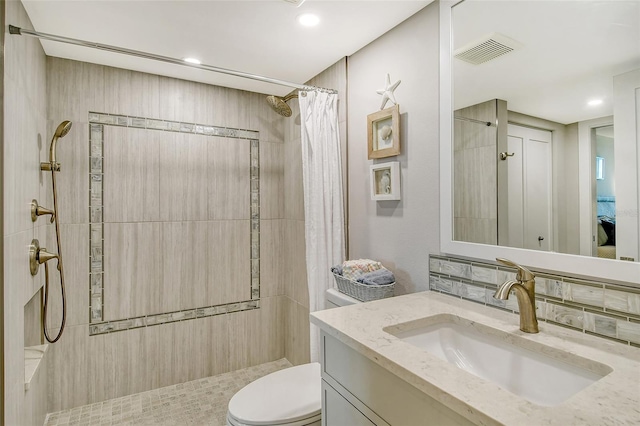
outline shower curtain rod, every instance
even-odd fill
[[[336,90],[294,83],[286,81],[234,70],[217,67],[209,65],[187,63],[180,59],[139,51],[88,41],[50,34],[33,31],[10,25],[9,30],[10,34],[31,36],[41,39],[86,47],[110,52],[122,54],[174,64],[214,72],[245,78],[278,85],[290,87],[301,90],[316,90],[331,93],[337,93]]]
[[[455,119],[465,121],[481,124],[487,126],[493,126],[493,124],[489,121],[485,121],[474,119],[458,116],[454,116]]]

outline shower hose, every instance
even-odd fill
[[[54,343],[59,340],[65,327],[66,319],[66,304],[65,285],[61,247],[57,197],[56,186],[55,166],[53,163],[51,169],[52,179],[53,195],[55,224],[56,240],[58,252],[58,261],[57,266],[60,276],[60,280],[62,304],[62,319],[60,328],[57,335],[54,339],[51,339],[47,330],[47,313],[49,298],[49,273],[47,261],[44,263],[45,271],[45,288],[42,318],[44,336],[49,343]]]

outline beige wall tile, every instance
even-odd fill
[[[302,161],[301,142],[299,138],[290,142],[288,140],[285,144],[285,181],[284,185],[285,199],[285,218],[289,219],[304,220],[304,205],[303,188]]]
[[[32,223],[30,217],[30,203],[33,198],[41,200],[41,184],[39,170],[41,152],[47,149],[45,55],[38,40],[27,37],[6,37],[3,48],[4,66],[4,86],[3,101],[5,106],[3,125],[3,147],[4,167],[2,181],[4,197],[3,225],[4,269],[4,304],[2,308],[4,319],[4,386],[3,395],[5,410],[4,424],[42,424],[46,411],[46,367],[33,378],[29,391],[24,391],[24,358],[25,336],[28,342],[37,338],[38,331],[37,298],[33,299],[42,285],[44,273],[34,277],[29,273],[28,248],[33,238],[43,238],[46,233],[45,222]],[[7,22],[28,29],[33,28],[21,2],[6,2],[5,9]],[[25,312],[28,317],[25,325]]]
[[[285,230],[285,243],[287,252],[286,257],[287,260],[285,270],[285,294],[298,303],[308,307],[309,301],[307,283],[306,258],[304,221],[293,221],[287,220]]]
[[[89,252],[88,229],[87,225],[70,224],[61,226],[61,240],[65,281],[66,305],[66,325],[71,326],[89,323]],[[60,278],[56,266],[56,260],[50,262],[50,294],[48,302],[47,325],[50,330],[59,328],[62,317]],[[55,234],[54,227],[50,225],[49,234],[50,232],[48,251],[57,252],[55,242]]]
[[[282,358],[284,354],[283,334],[278,319],[283,317],[278,313],[278,297],[262,298],[259,309],[229,314],[230,336],[230,370],[235,370]]]
[[[260,297],[270,297],[284,294],[284,286],[286,271],[286,253],[284,241],[285,231],[285,220],[260,220]]]
[[[231,219],[248,219],[250,215],[250,141],[227,138],[207,137],[207,148],[208,162],[206,168],[208,173],[206,181],[203,186],[206,190],[205,196],[208,203],[208,220]]]
[[[114,320],[161,312],[162,299],[169,296],[162,294],[161,277],[161,267],[162,263],[161,248],[161,223],[124,223],[120,224],[104,224],[104,320]]]
[[[244,221],[230,221],[210,222],[207,237],[211,251],[206,265],[208,273],[207,289],[205,294],[207,306],[250,299],[250,251],[249,242],[250,229],[249,220]]]
[[[160,145],[160,220],[205,220],[207,213],[207,146],[206,139],[201,136],[165,132]]]
[[[293,300],[287,296],[283,296],[279,301],[283,319],[283,331],[284,355],[286,359],[293,363],[291,360],[295,357],[293,348],[294,330],[295,321],[294,320],[294,309],[295,309]]]
[[[245,300],[250,299],[249,220],[240,221],[183,222],[137,223],[105,224],[105,267],[104,280],[105,320],[114,320]]]
[[[175,330],[174,323],[148,327],[144,330],[147,338],[147,352],[149,355],[149,360],[153,360],[152,365],[148,365],[146,371],[149,376],[149,382],[152,388],[159,388],[173,383],[173,373],[175,358]]]
[[[6,79],[5,88],[5,103],[12,106],[5,109],[5,121],[6,125],[5,134],[4,155],[6,159],[3,180],[5,203],[4,221],[5,225],[5,234],[10,234],[34,228],[30,216],[30,205],[32,198],[39,198],[39,173],[40,147],[45,145],[48,152],[48,144],[44,142],[46,129],[44,122],[44,115],[40,114],[15,80]]]
[[[106,106],[107,95],[105,81],[108,76],[109,70],[117,70],[115,69],[92,64],[51,57],[47,57],[47,118],[57,124],[64,120],[71,120],[77,126],[88,121],[88,111],[101,112],[115,112]]]
[[[4,294],[5,301],[3,310],[5,319],[4,340],[5,347],[4,360],[5,365],[11,368],[5,368],[5,421],[18,423],[24,406],[24,306],[29,299],[24,299],[23,285],[30,284],[32,280],[28,268],[28,262],[20,261],[27,258],[25,250],[30,242],[31,234],[27,231],[4,238],[5,267]]]
[[[199,377],[207,377],[231,371],[230,364],[230,348],[229,341],[230,337],[229,320],[229,315],[219,315],[196,320],[200,325],[197,329],[197,334],[196,339],[197,345],[194,349],[198,355],[198,368],[202,369]]]
[[[299,104],[299,98],[293,98],[288,103],[292,110],[292,116],[284,121],[284,138],[285,144],[292,142],[301,138],[301,124]]]
[[[111,126],[104,126],[103,133],[103,176],[103,218],[105,222],[138,222],[143,220],[144,195],[147,190],[146,185],[149,175],[144,168],[148,154],[152,158],[158,155],[158,147],[152,139],[153,131],[141,129],[134,129]],[[152,179],[159,182],[159,172]]]
[[[285,346],[285,356],[292,364],[297,365],[308,363],[310,359],[309,309],[285,297],[288,305],[285,311],[285,331],[286,335]]]
[[[214,259],[210,259],[210,250],[208,246],[209,231],[218,227],[210,222],[172,222],[160,224],[161,240],[159,251],[161,270],[161,275],[159,279],[161,304],[152,313],[175,311],[198,307],[205,303],[206,287],[212,282],[206,265]],[[234,236],[228,237],[224,235],[225,230],[221,230],[216,236],[225,242]],[[145,297],[142,293],[140,297]]]
[[[88,391],[89,373],[89,358],[87,354],[89,338],[87,325],[67,327],[59,341],[55,344],[49,346],[48,354],[49,380],[49,405],[51,411],[57,411],[62,409],[86,404],[90,402]]]
[[[260,178],[261,182],[260,195],[260,213],[262,219],[284,218],[284,206],[285,202],[284,191],[284,146],[280,143],[271,143],[265,142],[260,144]]]
[[[6,36],[4,42],[5,65],[4,70],[5,78],[11,78],[17,82],[25,96],[33,102],[37,111],[45,112],[46,104],[46,75],[44,71],[46,58],[40,42],[30,37],[24,37]],[[29,18],[21,4],[16,5],[7,5],[6,10],[6,22],[27,29],[33,28]]]

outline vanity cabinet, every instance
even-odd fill
[[[473,424],[459,414],[448,408],[333,337],[322,332],[322,426],[361,425],[467,425]]]

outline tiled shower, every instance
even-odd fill
[[[67,291],[67,324],[60,342],[50,345],[27,391],[19,371],[7,373],[6,420],[41,424],[48,413],[146,391],[287,358],[293,364],[308,362],[308,299],[304,261],[304,223],[299,120],[294,100],[294,116],[287,120],[273,112],[265,101],[265,95],[45,56],[37,40],[17,37],[6,39],[6,82],[13,105],[23,105],[5,116],[7,149],[17,148],[15,168],[6,172],[23,185],[8,196],[14,206],[27,206],[33,197],[45,206],[51,205],[49,177],[38,172],[38,164],[46,158],[50,136],[60,120],[73,121],[72,131],[59,144],[58,159],[62,166],[58,178],[59,205]],[[30,277],[24,249],[34,237],[45,247],[55,247],[52,229],[44,219],[32,224],[26,207],[11,214],[16,226],[5,230],[5,253],[13,253],[6,264],[17,266],[9,271],[5,307],[10,307],[5,358],[6,365],[21,365],[25,347],[40,345],[40,299],[43,273]],[[310,83],[340,89],[346,86],[346,63],[343,59]],[[26,28],[32,27],[19,1],[7,3],[8,21]],[[52,328],[60,323],[59,281],[53,278],[49,322]]]
[[[279,305],[282,294],[275,276],[261,275],[260,263],[271,264],[273,252],[261,252],[259,243],[281,238],[272,222],[283,220],[283,120],[269,109],[262,95],[55,58],[47,58],[48,124],[70,118],[75,127],[58,151],[63,168],[59,175],[61,222],[67,265],[77,265],[68,271],[68,327],[59,344],[50,347],[50,389],[50,410],[54,411],[243,368],[284,357]]]

